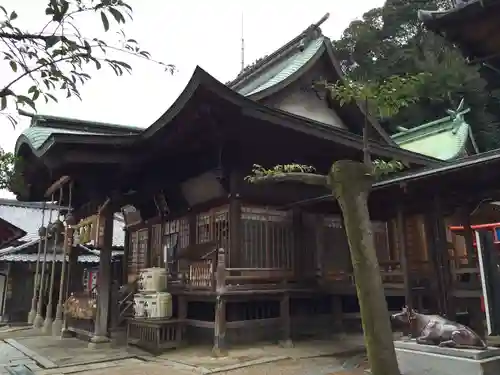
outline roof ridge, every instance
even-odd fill
[[[320,26],[323,23],[329,18],[330,14],[326,13],[319,21],[309,26],[297,36],[279,48],[269,55],[265,55],[243,68],[233,80],[226,83],[226,85],[232,88],[242,83],[270,63],[287,52],[308,36],[315,31],[319,32],[319,35],[316,35],[316,38],[323,35]]]
[[[14,199],[0,198],[0,206],[6,206],[24,208],[38,209],[41,210],[44,208],[44,204],[46,209],[53,208],[57,208],[58,206],[59,205],[53,203],[51,204],[47,202],[27,202],[19,201]],[[60,208],[65,209],[65,206]]]
[[[96,130],[108,131],[113,129],[119,132],[140,132],[145,129],[136,126],[119,124],[115,124],[95,121],[91,121],[82,119],[67,117],[49,115],[39,114],[35,114],[20,110],[20,114],[27,117],[31,117],[32,121],[29,127],[38,126],[44,126],[43,122],[47,121],[51,121],[51,127],[56,128],[61,124],[55,124],[52,122],[56,122],[64,123],[65,126],[61,126],[60,128],[68,128],[76,130],[82,130],[82,126]]]
[[[394,139],[401,137],[405,137],[403,136],[408,135],[440,124],[447,123],[453,124],[455,120],[452,115],[448,115],[439,119],[434,120],[417,126],[412,128],[407,128],[407,130],[401,131],[390,136]],[[472,110],[470,108],[466,108],[456,113],[459,115],[463,115],[468,113]],[[466,122],[464,119],[460,122]]]

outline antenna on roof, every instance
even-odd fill
[[[241,71],[243,71],[245,66],[245,55],[244,57],[245,51],[244,32],[244,15],[242,10],[241,19]]]

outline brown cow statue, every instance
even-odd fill
[[[415,337],[418,344],[431,345],[437,345],[441,347],[446,347],[462,349],[469,349],[484,350],[488,348],[486,344],[477,333],[468,327],[458,323],[449,320],[438,315],[428,315],[419,313],[412,309],[404,306],[401,312],[391,315],[391,320],[401,323],[409,329],[411,337]]]

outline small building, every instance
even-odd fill
[[[59,286],[62,261],[63,256],[61,243],[51,244],[45,248],[45,241],[40,239],[39,229],[50,214],[55,217],[58,205],[35,202],[23,202],[7,199],[0,199],[0,217],[22,231],[25,235],[0,249],[0,270],[2,276],[0,280],[4,280],[5,286],[0,285],[0,300],[2,301],[0,313],[3,322],[16,323],[26,322],[31,308],[36,270],[41,263],[45,263],[43,294],[48,295],[53,263],[55,272],[53,284]],[[99,261],[99,249],[78,245],[75,250],[78,254],[78,266],[74,270],[73,280],[75,292],[81,291],[90,293],[96,284],[97,268]],[[118,216],[115,221],[116,233],[114,240],[115,248],[113,252],[114,267],[118,270],[114,273],[120,277],[123,252],[123,221]],[[52,309],[56,308],[56,302],[54,298]],[[41,315],[45,316],[45,309]]]

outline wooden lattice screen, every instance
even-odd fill
[[[329,216],[323,218],[323,228],[317,241],[322,241],[323,248],[322,253],[322,262],[321,267],[326,277],[334,279],[343,279],[348,274],[352,273],[352,264],[350,258],[350,254],[346,234],[343,226],[341,217],[337,216]]]
[[[226,254],[230,254],[229,247],[229,210],[227,206],[214,209],[207,212],[201,213],[196,216],[196,243],[201,244],[214,241],[218,245],[216,246],[226,249]]]
[[[129,278],[138,276],[139,270],[143,268],[147,267],[147,260],[148,252],[147,254],[148,242],[148,229],[144,229],[130,233],[130,249],[128,259],[128,272]]]
[[[294,248],[294,239],[292,221],[292,212],[258,208],[242,207],[242,263],[239,267],[258,268],[270,268],[293,269],[294,258],[293,254]]]

